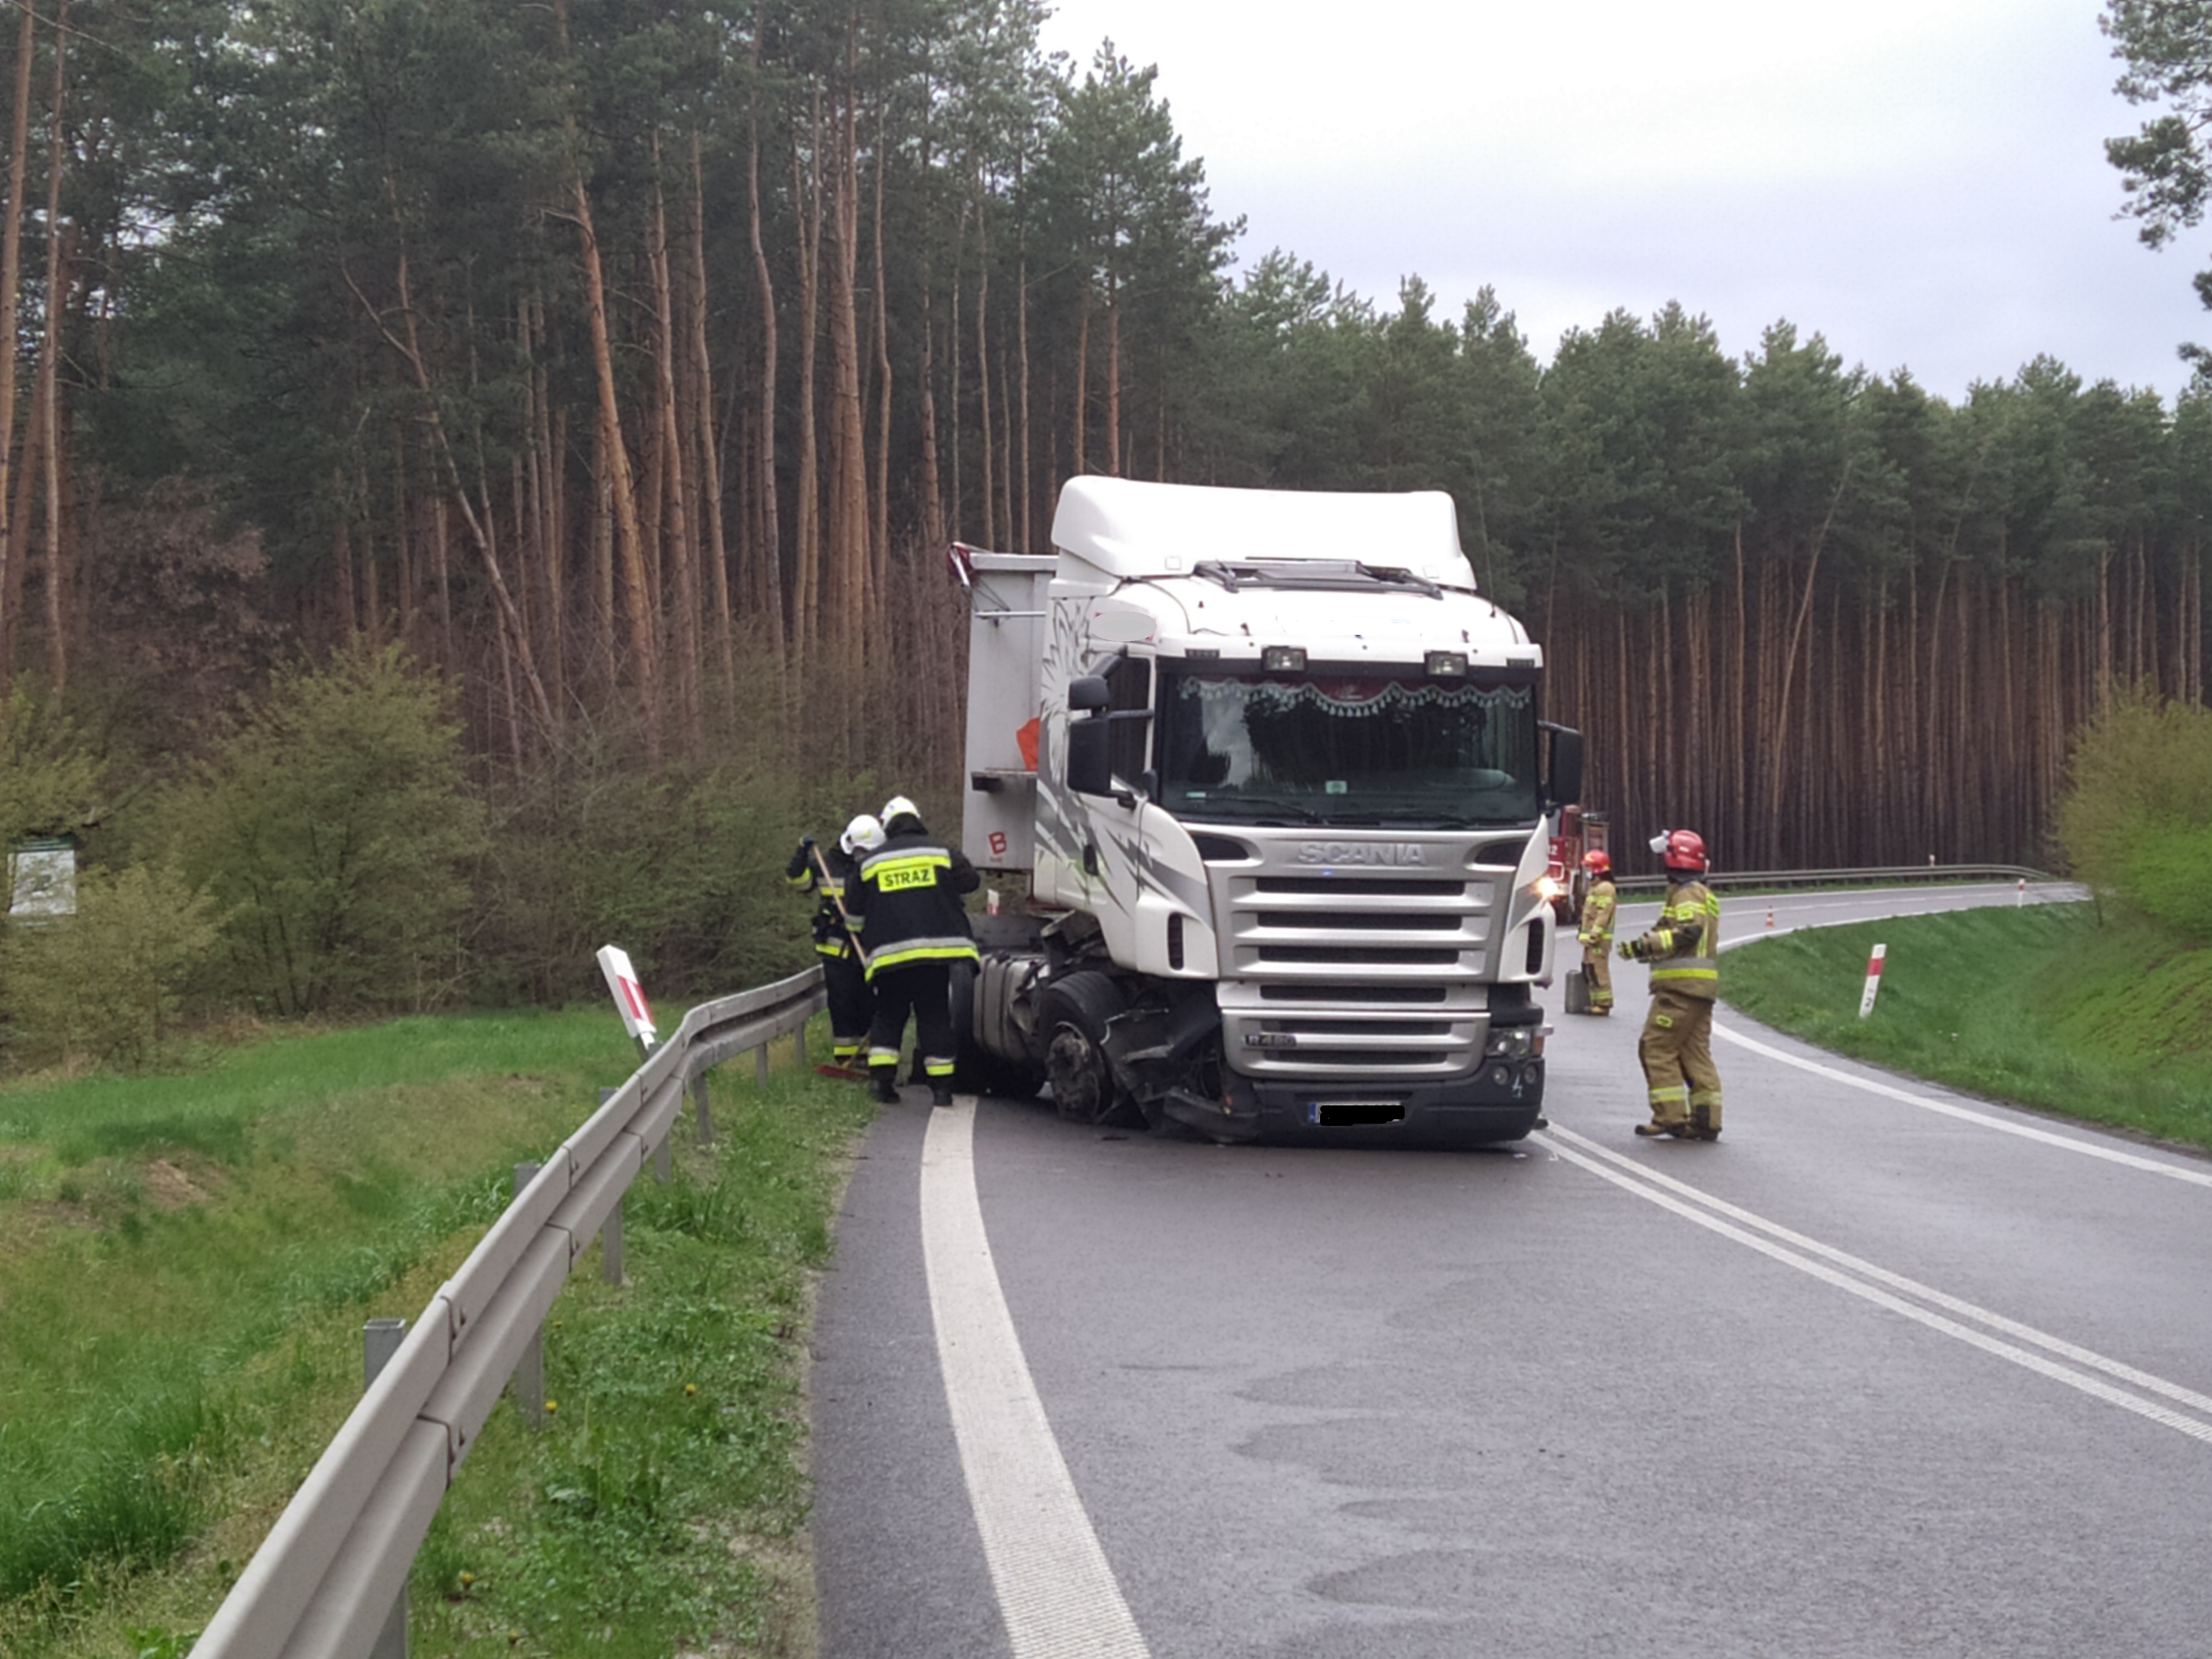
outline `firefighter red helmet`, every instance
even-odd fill
[[[1581,861],[1583,868],[1595,875],[1604,875],[1610,872],[1610,856],[1604,849],[1594,848],[1585,853]]]
[[[1667,834],[1662,861],[1668,869],[1702,872],[1708,866],[1705,848],[1701,837],[1694,831],[1678,830]]]

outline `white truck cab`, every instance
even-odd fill
[[[971,600],[966,853],[1018,902],[978,920],[984,963],[961,1000],[971,1082],[1027,1094],[1047,1080],[1063,1114],[1096,1121],[1121,1113],[1228,1139],[1308,1137],[1480,1144],[1525,1135],[1541,1107],[1543,1023],[1531,988],[1549,981],[1554,922],[1547,885],[1547,818],[1579,790],[1580,738],[1538,719],[1541,653],[1518,622],[1476,592],[1448,495],[1251,491],[1083,477],[1063,487],[1048,556],[952,550]]]

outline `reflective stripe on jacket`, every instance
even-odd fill
[[[1672,877],[1657,927],[1643,937],[1655,989],[1664,985],[1684,995],[1707,1000],[1717,998],[1720,909],[1717,899],[1702,883],[1693,880],[1676,883]]]
[[[858,928],[871,978],[881,970],[927,961],[976,960],[978,953],[969,933],[961,896],[977,889],[981,879],[963,853],[931,842],[923,832],[896,836],[860,863],[856,878],[847,884],[846,907]]]
[[[853,955],[852,941],[839,908],[857,872],[856,862],[841,848],[834,845],[825,848],[817,844],[811,851],[821,860],[819,865],[802,849],[785,872],[787,883],[798,890],[818,894],[820,902],[811,919],[811,931],[815,950],[823,956],[841,959]]]
[[[1609,945],[1613,938],[1616,895],[1615,884],[1609,879],[1600,879],[1593,882],[1587,892],[1578,924],[1578,941],[1602,951]]]

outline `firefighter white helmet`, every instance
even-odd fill
[[[885,803],[878,815],[885,827],[902,817],[911,817],[919,820],[921,816],[918,806],[907,797],[897,795],[891,798]]]
[[[840,838],[840,846],[848,855],[854,856],[879,848],[886,839],[882,823],[876,817],[864,813],[854,817],[846,827]]]

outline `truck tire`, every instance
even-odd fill
[[[1052,1086],[1054,1107],[1061,1116],[1073,1121],[1100,1125],[1113,1119],[1125,1104],[1103,1050],[1108,1021],[1125,1006],[1119,990],[1106,975],[1085,969],[1054,981],[1039,996],[1037,1030],[1043,1042],[1046,1075]]]
[[[1043,1074],[1030,1063],[1000,1056],[983,1048],[975,1037],[974,1007],[977,972],[972,964],[955,963],[951,977],[951,1001],[957,1041],[954,1085],[959,1091],[1016,1102],[1033,1101],[1045,1080]]]

